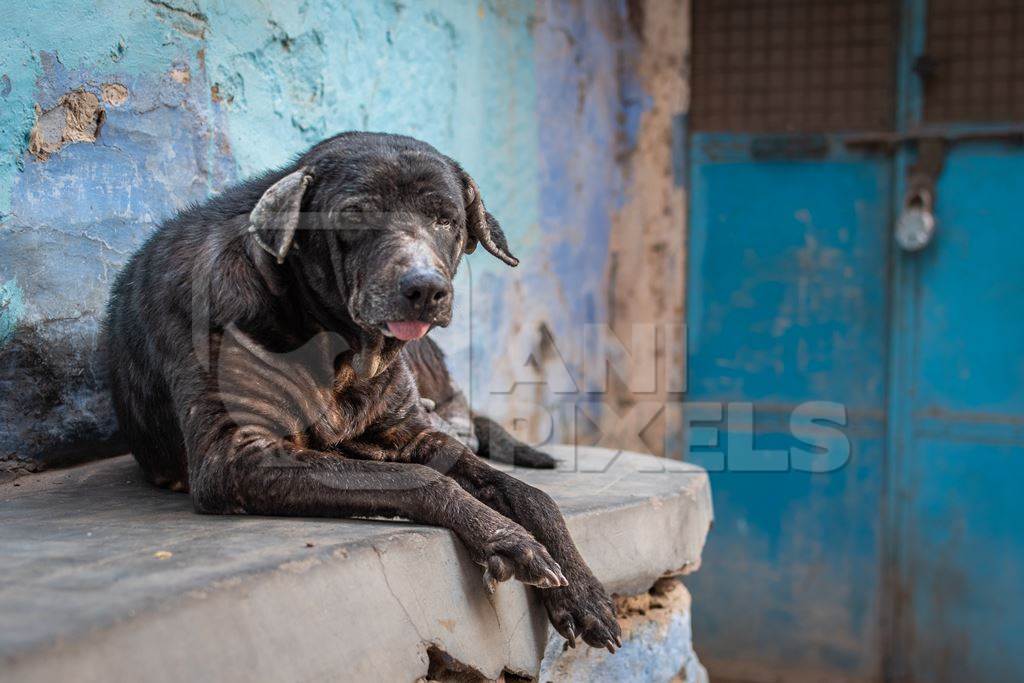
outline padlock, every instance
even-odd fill
[[[922,188],[918,188],[909,194],[897,223],[895,232],[896,240],[900,247],[907,251],[919,251],[928,245],[933,239],[936,227],[932,204],[932,193]]]

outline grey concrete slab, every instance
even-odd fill
[[[0,486],[0,681],[224,680],[412,680],[427,673],[427,645],[433,644],[492,678],[503,671],[537,672],[549,627],[533,592],[514,582],[501,585],[493,597],[484,592],[480,571],[450,531],[398,521],[202,516],[193,513],[187,496],[147,487],[129,456],[25,478]],[[556,445],[550,450],[564,462],[554,471],[515,470],[515,475],[549,492],[564,510],[570,530],[597,576],[613,591],[633,593],[648,589],[659,576],[697,566],[713,513],[708,478],[698,467],[637,454]]]

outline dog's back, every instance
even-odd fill
[[[188,469],[185,444],[171,394],[169,374],[196,367],[192,340],[194,293],[206,296],[210,293],[192,289],[201,269],[212,278],[214,269],[233,259],[245,258],[231,241],[229,222],[247,214],[266,187],[275,182],[280,173],[268,173],[234,186],[214,198],[185,209],[163,223],[120,271],[113,285],[101,334],[101,343],[114,406],[121,432],[148,479],[158,485],[178,490],[188,490]],[[202,304],[210,314],[208,300]]]
[[[184,442],[163,369],[157,366],[150,345],[155,342],[155,336],[149,333],[154,323],[147,318],[153,312],[146,309],[140,291],[151,285],[151,249],[148,245],[136,254],[119,274],[113,287],[102,334],[102,345],[113,404],[121,431],[147,478],[155,484],[177,490],[187,490],[187,462]]]

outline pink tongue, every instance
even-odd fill
[[[426,334],[430,327],[429,323],[414,321],[393,321],[387,323],[388,330],[398,339],[405,341],[421,338]]]

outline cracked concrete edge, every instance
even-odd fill
[[[505,671],[536,675],[551,631],[534,592],[515,582],[501,584],[493,597],[484,591],[481,572],[452,533],[441,529],[420,528],[322,551],[314,557],[291,561],[185,593],[114,623],[98,626],[80,638],[4,658],[0,682],[147,680],[155,682],[213,678],[224,681],[333,679],[338,680],[416,680],[428,671],[427,648],[432,645],[495,680]],[[696,469],[674,496],[646,499],[633,504],[567,512],[567,525],[594,571],[610,590],[624,596],[648,590],[661,576],[678,574],[697,564],[713,517],[707,474]]]
[[[660,577],[685,575],[699,566],[701,555],[713,518],[709,486],[705,488],[707,495],[702,494],[696,503],[681,496],[659,501],[658,505],[644,503],[567,516],[567,524],[574,539],[593,570],[609,591],[622,595],[632,595],[647,591]],[[587,524],[585,517],[600,517],[600,524]]]
[[[491,602],[485,597],[479,571],[450,533],[439,539],[433,535],[399,534],[381,542],[350,548],[341,573],[330,559],[298,564],[286,563],[273,572],[197,591],[76,640],[4,660],[0,681],[75,681],[146,680],[158,683],[185,679],[234,681],[335,679],[412,681],[428,671],[427,647],[434,643],[453,656],[497,677],[503,669],[536,670],[547,629],[539,608],[519,585],[502,585]],[[519,623],[520,637],[507,638],[503,625]]]

